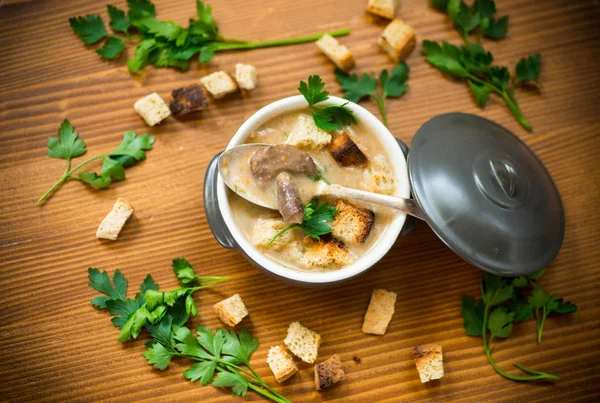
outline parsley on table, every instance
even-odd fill
[[[104,272],[100,273],[96,268],[88,268],[89,286],[106,295],[92,299],[92,305],[106,310],[113,315],[112,323],[121,330],[118,341],[123,342],[138,336],[143,328],[158,323],[168,314],[172,318],[177,318],[176,323],[182,325],[188,320],[189,316],[196,316],[198,312],[193,296],[196,291],[214,286],[221,281],[228,280],[229,277],[198,276],[187,260],[179,258],[173,260],[173,269],[177,275],[185,265],[186,276],[184,281],[178,276],[179,281],[184,286],[171,291],[160,291],[150,275],[146,277],[134,299],[126,298],[127,282],[120,271],[116,270],[111,283],[108,273]]]
[[[513,324],[519,321],[527,320],[535,314],[537,322],[538,342],[541,343],[541,335],[545,320],[549,313],[574,313],[577,309],[576,305],[562,300],[554,295],[551,296],[542,290],[537,283],[545,273],[545,269],[533,274],[512,279],[505,278],[486,273],[483,276],[481,286],[481,299],[477,302],[473,297],[463,296],[461,314],[464,320],[464,327],[467,334],[473,336],[479,336],[483,338],[484,349],[489,362],[496,372],[509,379],[517,381],[560,380],[558,376],[526,368],[517,363],[512,364],[527,373],[527,376],[516,376],[508,374],[498,367],[491,356],[491,344],[494,338],[507,338],[512,332]],[[533,286],[533,291],[528,295],[527,290]]]
[[[315,198],[305,205],[304,210],[303,223],[292,223],[277,233],[266,245],[268,247],[278,238],[286,232],[297,227],[303,230],[308,235],[317,240],[320,240],[320,236],[328,234],[332,232],[332,227],[326,223],[329,222],[333,222],[338,211],[335,207],[325,202],[318,204],[318,200]]]
[[[326,183],[326,184],[331,186],[331,182],[324,176],[323,172],[319,169],[318,169],[314,176],[308,176],[315,182],[317,182],[321,180]]]
[[[185,324],[191,315],[197,314],[197,310],[188,309],[188,301],[193,300],[190,293],[183,288],[168,292],[161,292],[150,275],[146,277],[134,299],[126,298],[127,288],[127,281],[119,270],[115,271],[112,281],[106,272],[100,273],[97,269],[91,268],[88,270],[91,287],[106,295],[92,299],[92,305],[106,310],[113,315],[112,321],[115,326],[122,330],[119,341],[125,341],[130,337],[123,337],[124,333],[134,338],[138,336],[142,329],[146,328],[151,338],[146,344],[147,349],[144,355],[148,363],[160,370],[165,370],[175,357],[181,357],[195,361],[184,373],[184,377],[203,386],[210,384],[220,388],[230,388],[234,395],[245,396],[249,389],[254,391],[278,403],[290,403],[289,400],[269,386],[258,374],[250,364],[251,356],[259,346],[259,342],[245,328],[238,332],[221,329],[214,331],[203,326],[198,326],[196,336]],[[199,285],[211,286],[227,278],[198,276],[187,260],[180,258],[173,260],[173,270],[180,282],[184,285],[192,283],[198,285],[193,288],[206,288]],[[158,308],[162,307],[157,315],[153,314]]]
[[[503,66],[493,66],[493,55],[484,49],[480,42],[483,36],[495,39],[501,39],[506,36],[508,25],[508,15],[496,19],[496,8],[494,0],[476,0],[472,6],[468,6],[461,0],[431,0],[431,4],[436,8],[446,11],[465,42],[464,46],[458,47],[445,42],[440,43],[428,40],[423,41],[423,51],[427,61],[441,72],[445,74],[466,80],[477,105],[482,108],[486,106],[490,93],[495,93],[502,98],[518,121],[527,130],[531,132],[532,128],[525,118],[517,103],[514,93],[515,86],[525,82],[531,82],[536,84],[541,71],[541,56],[537,53],[518,61],[514,79],[511,80],[511,75],[508,68]],[[477,30],[477,43],[472,43],[469,34]]]
[[[97,52],[104,59],[115,59],[121,54],[125,46],[125,40],[140,38],[134,55],[128,62],[129,71],[134,74],[150,64],[156,67],[173,67],[187,71],[191,57],[198,55],[199,63],[208,63],[216,52],[223,51],[251,49],[304,43],[318,40],[323,34],[271,41],[255,42],[228,38],[220,35],[210,7],[199,0],[196,1],[197,19],[190,19],[188,27],[183,27],[171,21],[162,21],[156,18],[155,4],[148,0],[127,0],[128,11],[126,12],[112,5],[108,5],[109,25],[114,33]],[[101,16],[88,15],[84,17],[74,17],[69,20],[73,31],[88,45],[99,42],[108,36]],[[329,32],[333,37],[350,34],[348,29]]]
[[[301,81],[298,89],[307,101],[314,121],[316,126],[325,131],[329,131],[342,130],[344,126],[352,124],[357,124],[357,120],[352,111],[346,107],[347,103],[340,105],[333,105],[319,106],[318,104],[329,99],[329,93],[323,90],[325,84],[318,75],[313,75],[308,78],[307,82]]]
[[[381,114],[384,125],[387,125],[387,114],[385,108],[385,99],[389,97],[398,98],[405,94],[408,88],[407,84],[409,69],[406,63],[403,62],[392,69],[391,73],[384,69],[377,79],[374,74],[351,75],[337,68],[335,74],[338,81],[344,93],[344,98],[356,103],[366,97],[372,97],[376,102]]]
[[[97,155],[82,162],[71,169],[71,163],[73,158],[80,156],[86,152],[86,146],[82,139],[78,139],[78,133],[74,129],[69,120],[65,119],[59,128],[57,137],[48,137],[48,157],[64,159],[68,162],[64,175],[38,200],[38,204],[42,204],[54,191],[66,181],[72,179],[77,179],[98,189],[107,187],[115,180],[125,180],[125,174],[124,169],[146,158],[145,151],[150,150],[155,139],[145,133],[138,136],[134,131],[125,132],[123,141],[119,147],[111,153]],[[91,162],[99,159],[103,160],[100,176],[94,172],[81,172],[76,176],[72,176],[75,172]]]

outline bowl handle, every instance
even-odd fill
[[[208,165],[205,173],[203,194],[204,202],[204,207],[206,218],[212,233],[216,240],[224,247],[228,249],[233,249],[236,245],[235,240],[226,225],[220,211],[218,203],[217,194],[218,160],[222,152],[218,152],[212,159]]]
[[[411,232],[415,225],[416,220],[414,217],[410,216],[407,215],[405,222],[400,233],[401,236],[407,234]],[[408,158],[409,150],[409,148],[401,139],[395,138],[397,142],[400,147],[403,154],[406,159]],[[412,197],[412,192],[411,195]]]

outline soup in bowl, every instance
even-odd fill
[[[364,108],[336,97],[330,97],[325,104],[345,104],[354,114],[358,122],[335,132],[325,132],[316,127],[305,99],[300,95],[278,101],[259,110],[242,125],[230,142],[227,149],[244,144],[265,144],[275,146],[260,148],[261,152],[269,148],[280,159],[299,158],[275,172],[268,173],[269,159],[259,159],[257,151],[239,160],[243,167],[230,167],[246,173],[239,178],[253,192],[271,200],[271,204],[289,197],[290,212],[280,206],[281,211],[265,208],[251,202],[228,189],[220,175],[217,179],[216,194],[220,214],[237,247],[257,266],[280,279],[296,285],[329,284],[349,279],[367,270],[383,257],[393,245],[403,226],[407,215],[386,207],[326,196],[314,197],[316,185],[320,180],[362,190],[408,198],[410,191],[405,157],[394,137],[380,121]],[[306,231],[299,225],[312,214],[320,217],[322,212],[330,212],[329,220],[320,223],[331,227],[331,233],[315,237],[310,229]],[[315,167],[303,167],[301,163],[307,159],[314,161]]]

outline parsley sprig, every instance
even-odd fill
[[[513,365],[529,375],[523,376],[511,375],[500,369],[491,356],[491,344],[494,338],[506,338],[511,334],[514,323],[531,318],[535,313],[537,324],[538,343],[540,343],[542,331],[546,318],[551,312],[560,313],[572,313],[578,310],[576,306],[542,290],[538,283],[545,272],[545,269],[531,275],[509,279],[486,273],[483,276],[481,286],[481,298],[478,302],[472,297],[464,296],[462,300],[462,310],[461,314],[464,319],[464,326],[467,334],[473,336],[479,336],[483,338],[484,349],[489,362],[496,372],[509,379],[517,381],[559,380],[559,376],[529,369],[515,362]],[[534,288],[532,292],[528,293],[530,288]]]
[[[278,403],[290,403],[289,400],[269,386],[257,373],[250,364],[251,356],[259,346],[259,342],[245,328],[238,332],[219,329],[215,331],[199,325],[195,336],[185,324],[189,318],[197,314],[197,308],[191,295],[192,291],[181,291],[208,287],[228,278],[198,276],[187,260],[181,258],[173,260],[173,270],[183,287],[169,292],[161,292],[150,275],[146,277],[134,299],[126,298],[127,290],[127,281],[117,268],[111,281],[108,273],[92,268],[88,270],[91,287],[106,295],[92,299],[93,306],[106,310],[113,315],[112,321],[115,326],[122,330],[119,341],[126,341],[130,336],[136,338],[144,327],[152,339],[146,343],[147,351],[143,354],[148,363],[160,370],[165,370],[174,357],[181,357],[197,361],[182,375],[193,382],[199,381],[201,386],[210,385],[222,388],[231,388],[233,395],[244,396],[250,389]]]
[[[332,232],[332,227],[326,223],[329,222],[333,222],[338,211],[335,207],[325,202],[318,204],[318,200],[315,198],[305,205],[304,212],[303,222],[299,224],[295,223],[289,225],[277,233],[266,245],[268,247],[278,238],[286,232],[297,227],[303,230],[308,235],[319,241],[321,236]]]
[[[133,165],[146,158],[145,151],[152,149],[155,138],[145,133],[138,136],[134,131],[128,131],[124,133],[124,139],[117,149],[110,153],[97,155],[82,162],[71,169],[71,163],[73,158],[80,156],[86,152],[86,146],[83,140],[78,138],[78,133],[66,118],[59,129],[57,137],[48,137],[48,156],[66,160],[67,164],[65,172],[37,202],[42,205],[50,195],[67,180],[77,179],[95,188],[100,189],[109,186],[114,180],[125,180],[125,168]],[[91,162],[99,159],[103,160],[100,176],[94,172],[81,172],[76,176],[72,176],[75,172]]]
[[[140,288],[140,293],[136,294],[135,300],[126,298],[127,282],[119,270],[114,272],[112,285],[107,272],[100,273],[96,268],[88,268],[89,286],[103,293],[107,297],[97,297],[92,300],[92,305],[107,310],[114,316],[112,320],[113,324],[121,330],[118,341],[122,342],[137,338],[143,328],[149,324],[155,324],[164,318],[167,313],[171,311],[171,316],[178,319],[177,323],[184,324],[190,316],[196,316],[198,312],[193,296],[196,291],[212,287],[221,281],[228,280],[228,277],[209,277],[197,276],[188,261],[182,258],[173,260],[173,269],[183,287],[170,291],[158,291],[158,284],[154,283],[151,276],[148,276]]]
[[[345,125],[357,124],[357,120],[352,111],[346,107],[347,103],[340,105],[331,105],[321,106],[316,104],[329,99],[329,92],[323,90],[325,84],[318,75],[313,75],[308,78],[307,82],[301,81],[298,89],[307,101],[314,121],[316,126],[325,131],[329,131],[342,130]]]
[[[514,94],[515,87],[524,83],[537,83],[541,70],[541,56],[537,53],[518,61],[515,73],[512,78],[508,67],[491,65],[494,59],[492,54],[484,49],[480,42],[483,36],[495,39],[501,39],[506,36],[509,19],[507,15],[496,19],[496,8],[494,0],[478,0],[470,7],[461,0],[431,0],[432,6],[446,11],[464,40],[465,46],[458,47],[445,42],[440,43],[428,40],[423,41],[423,50],[427,61],[441,72],[448,75],[466,80],[477,105],[482,108],[486,105],[490,93],[495,93],[503,99],[519,123],[528,131],[532,129],[519,107]],[[469,36],[474,31],[478,32],[477,43],[472,43]]]
[[[398,98],[405,94],[408,88],[407,84],[409,69],[406,63],[403,62],[392,69],[391,74],[385,69],[380,73],[378,79],[372,72],[371,74],[363,73],[362,76],[356,75],[351,75],[339,69],[335,71],[336,78],[345,92],[343,97],[351,101],[357,103],[362,99],[366,97],[372,97],[376,102],[381,114],[384,125],[387,125],[387,114],[385,108],[385,100],[389,97]]]
[[[184,28],[170,21],[157,20],[154,4],[148,0],[127,0],[128,11],[126,12],[112,5],[108,5],[109,25],[113,32],[112,36],[108,34],[102,19],[99,15],[88,15],[84,17],[74,17],[69,20],[72,29],[87,46],[107,38],[102,47],[96,50],[101,57],[107,59],[116,59],[124,49],[126,40],[140,39],[133,57],[127,62],[130,73],[136,73],[149,64],[159,67],[172,67],[184,70],[188,69],[191,58],[198,54],[199,63],[208,63],[216,52],[223,51],[251,49],[288,45],[317,41],[324,34],[270,41],[256,42],[227,38],[219,34],[217,25],[213,17],[211,7],[198,0],[196,0],[197,19],[190,19],[188,27]],[[344,29],[328,32],[333,36],[348,35],[350,30]]]

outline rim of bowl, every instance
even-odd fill
[[[368,270],[386,255],[394,244],[400,233],[406,219],[406,214],[398,212],[384,233],[368,252],[349,265],[336,270],[320,272],[299,271],[278,263],[261,253],[244,235],[234,221],[227,195],[227,187],[219,174],[217,180],[217,196],[219,208],[224,220],[236,243],[252,260],[265,269],[278,276],[299,282],[320,284],[338,282],[352,278]],[[406,159],[394,137],[388,129],[370,112],[361,106],[338,97],[331,96],[322,104],[344,104],[353,111],[358,120],[372,131],[386,151],[397,180],[397,186],[394,195],[406,198],[410,198],[410,185],[408,176]],[[278,100],[260,109],[244,122],[227,145],[226,150],[243,143],[253,130],[267,121],[286,112],[307,108],[307,103],[302,95],[296,95]]]

